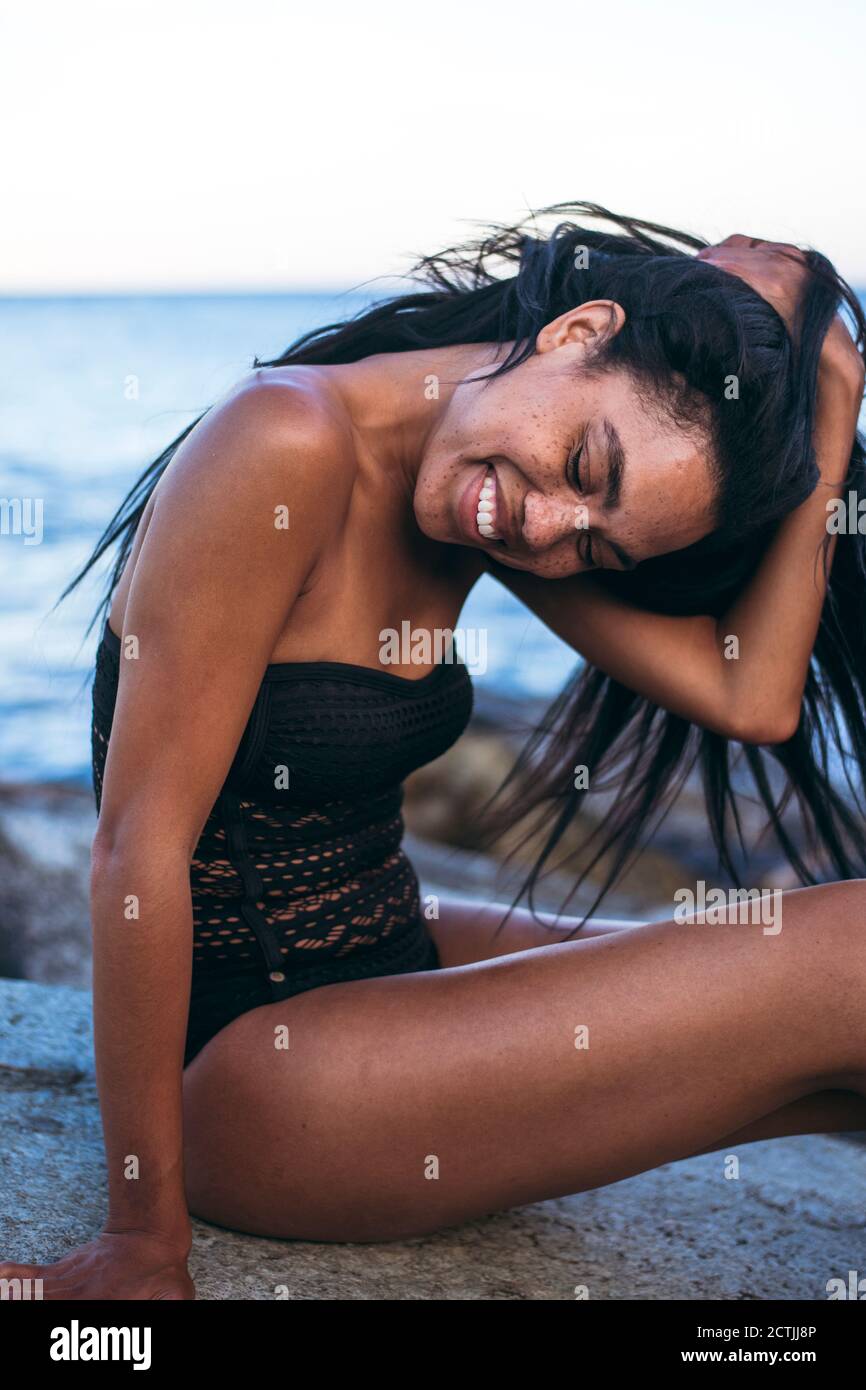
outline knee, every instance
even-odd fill
[[[834,922],[851,928],[852,932],[862,931],[866,938],[866,878],[846,879],[820,886],[825,897],[829,913]]]
[[[866,1006],[866,879],[850,879],[823,885],[815,889],[818,912],[806,924],[811,928],[817,926],[826,928],[826,936],[822,931],[821,936],[828,981],[840,999],[853,990],[857,1010]]]

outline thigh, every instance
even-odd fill
[[[533,913],[525,907],[514,908],[505,920],[510,907],[504,902],[489,903],[442,895],[437,904],[438,917],[426,923],[436,943],[442,965],[450,967],[571,940],[580,943],[605,935],[642,926],[640,922],[607,918],[592,918],[582,925],[579,918],[564,916],[558,918],[550,912]]]
[[[770,937],[754,926],[663,923],[532,949],[431,972],[336,984],[243,1014],[209,1042],[185,1072],[185,1167],[191,1211],[220,1224],[264,1235],[326,1240],[381,1240],[422,1233],[508,1207],[602,1185],[696,1151],[826,1086],[857,1089],[865,1071],[866,901],[860,881],[786,893],[783,931]]]

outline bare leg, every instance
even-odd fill
[[[819,1091],[866,1091],[866,883],[859,881],[786,893],[782,932],[765,936],[759,926],[656,923],[425,973],[332,985],[245,1014],[214,1038],[185,1072],[187,1186],[193,1212],[219,1223],[262,1234],[329,1240],[379,1240],[419,1234],[497,1210],[605,1184],[713,1146]]]
[[[866,1096],[852,1091],[834,1090],[823,1090],[800,1098],[776,1110],[756,1121],[695,1152],[702,1153],[735,1148],[740,1145],[784,1136],[823,1133],[866,1132]]]
[[[494,958],[503,955],[569,940],[579,943],[614,933],[646,927],[647,923],[621,919],[593,918],[581,927],[579,917],[564,916],[558,919],[551,913],[539,912],[536,917],[526,908],[516,908],[499,929],[509,906],[503,902],[478,902],[442,896],[438,904],[439,917],[426,923],[436,943],[442,965],[448,967]]]
[[[439,906],[440,917],[428,923],[444,966],[454,966],[556,943],[569,938],[579,942],[648,925],[629,919],[592,918],[581,926],[580,919],[540,912],[534,916],[527,908],[516,908],[499,929],[508,908],[505,902],[483,903],[442,895]],[[866,1098],[850,1091],[824,1091],[804,1096],[698,1151],[704,1153],[787,1135],[819,1133],[866,1132]]]

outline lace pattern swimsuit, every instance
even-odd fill
[[[228,775],[199,838],[190,867],[193,916],[192,983],[184,1066],[222,1027],[247,1010],[337,981],[438,968],[438,956],[421,910],[418,880],[403,848],[402,783],[410,772],[444,753],[464,731],[472,710],[472,685],[465,665],[454,657],[420,679],[403,678],[387,671],[333,662],[269,664]],[[120,672],[121,640],[106,622],[97,654],[92,693],[92,770],[97,809],[101,806],[102,784]]]

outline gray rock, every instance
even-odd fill
[[[86,987],[90,986],[89,861],[96,816],[92,793],[73,785],[47,783],[27,785],[0,784],[0,975]]]
[[[429,1300],[568,1300],[584,1287],[591,1299],[685,1300],[824,1299],[827,1279],[866,1269],[866,1164],[863,1150],[841,1138],[817,1135],[742,1146],[738,1181],[724,1178],[724,1151],[675,1163],[602,1189],[520,1208],[413,1241],[341,1245],[261,1239],[195,1222],[192,1270],[202,1299],[256,1300],[291,1299]],[[102,1139],[94,1077],[89,994],[73,988],[0,979],[0,1258],[51,1261],[99,1229],[106,1197]]]

